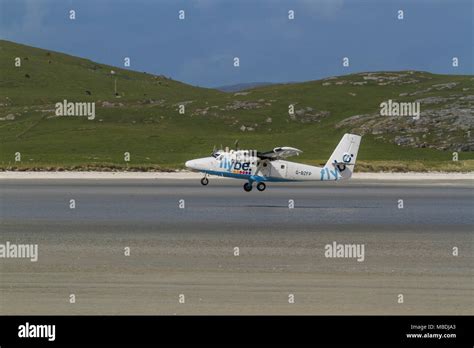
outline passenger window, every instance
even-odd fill
[[[281,169],[284,169],[285,167],[285,165],[281,165]]]

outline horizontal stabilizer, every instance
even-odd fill
[[[339,162],[335,162],[331,164],[334,166],[341,165],[355,165],[355,163],[351,163]]]

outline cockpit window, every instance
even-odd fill
[[[216,158],[220,156],[220,153],[214,153],[213,152],[212,157]]]

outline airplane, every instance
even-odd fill
[[[291,147],[277,147],[270,151],[260,152],[253,150],[213,150],[211,156],[187,161],[184,165],[193,171],[201,172],[205,175],[201,180],[201,184],[205,186],[209,183],[207,176],[211,175],[241,179],[248,181],[242,186],[246,192],[251,192],[254,182],[258,191],[264,191],[266,187],[266,182],[284,182],[346,180],[351,178],[362,136],[345,133],[324,167],[320,167],[287,161],[282,159],[301,154],[301,150]]]

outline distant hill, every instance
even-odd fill
[[[414,71],[361,73],[301,83],[267,85],[232,93],[192,86],[165,77],[108,66],[68,55],[0,40],[0,168],[21,169],[127,169],[132,170],[182,168],[186,159],[208,156],[214,145],[231,146],[237,138],[241,147],[263,150],[285,145],[300,148],[305,152],[295,160],[315,164],[325,162],[344,132],[353,132],[364,135],[357,170],[473,170],[474,144],[469,132],[473,127],[474,93],[473,76],[439,75]],[[380,116],[380,104],[388,100],[421,103],[421,118]],[[65,101],[95,103],[95,120],[89,120],[85,117],[56,116],[56,104]],[[459,162],[452,162],[453,151],[459,152]],[[21,58],[21,67],[15,67],[15,58]],[[130,162],[124,161],[124,152],[130,153]],[[21,153],[21,162],[14,161],[16,153]],[[295,112],[290,114],[291,104]]]
[[[252,88],[267,86],[272,85],[275,83],[265,82],[254,82],[252,83],[242,83],[233,85],[229,85],[217,87],[214,88],[216,89],[225,92],[234,92],[243,91],[249,89],[254,89]]]

